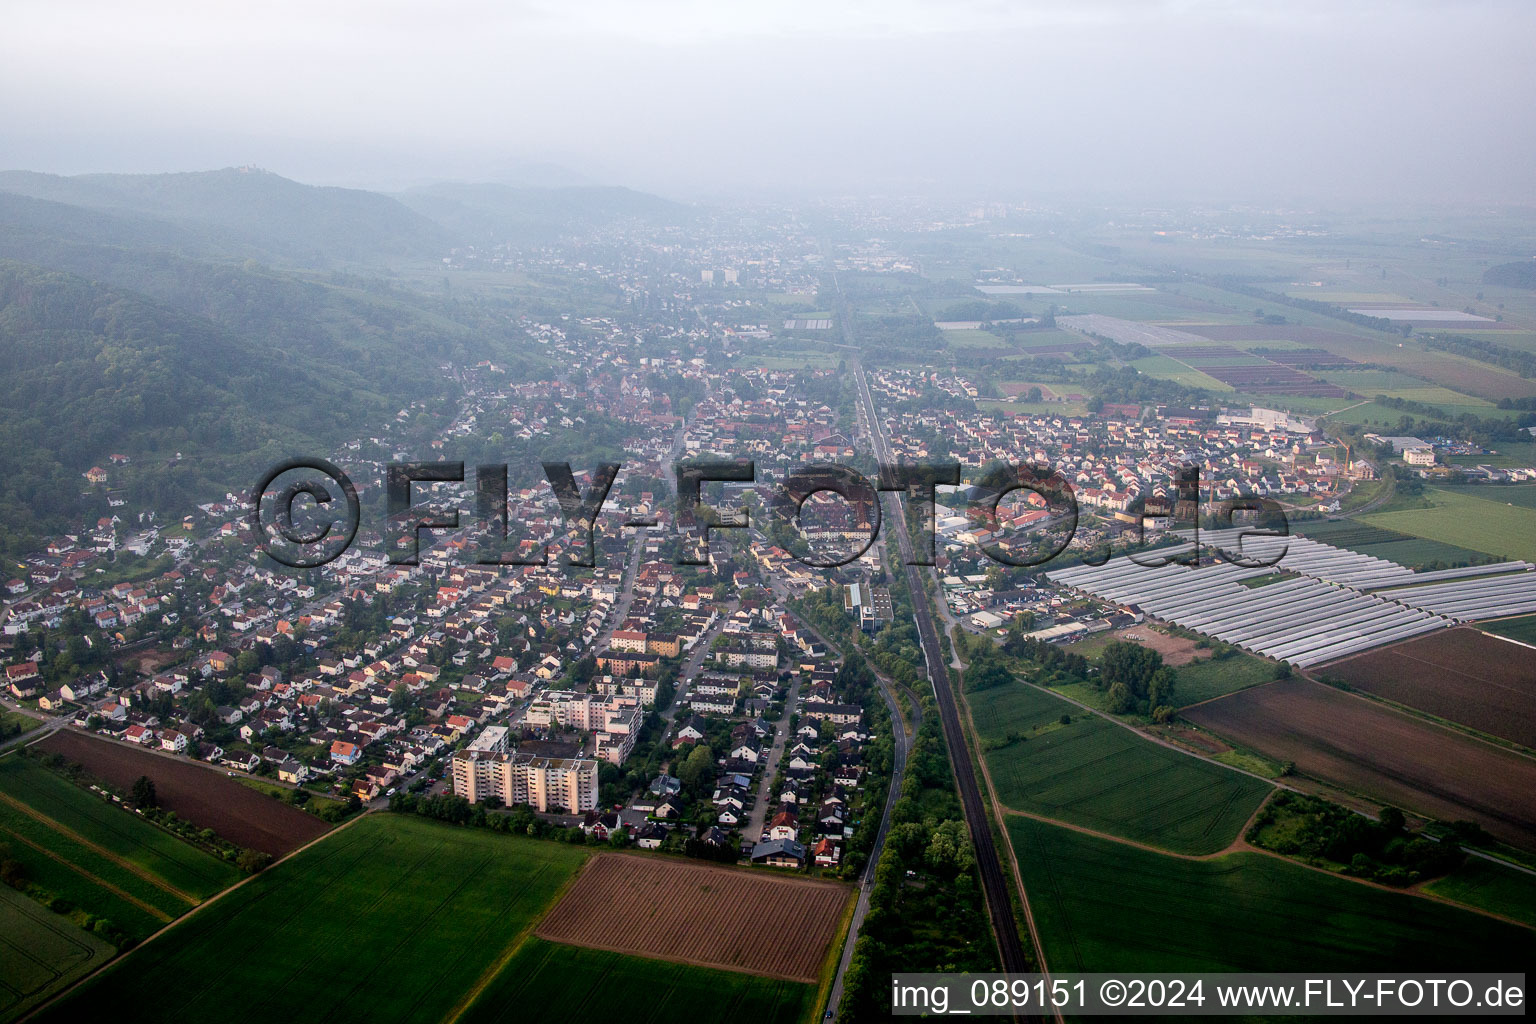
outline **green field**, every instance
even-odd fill
[[[6,886],[0,885],[0,1021],[13,1019],[112,957],[117,952],[112,945]]]
[[[1142,373],[1155,377],[1174,381],[1190,387],[1215,391],[1230,392],[1234,390],[1231,386],[1166,355],[1153,355],[1132,361],[1130,365]]]
[[[1536,877],[1477,857],[1469,857],[1465,863],[1450,874],[1426,884],[1425,890],[1445,898],[1500,914],[1536,926]]]
[[[461,1024],[513,1024],[530,1019],[529,1007],[537,1007],[536,1019],[543,1024],[599,1020],[615,1007],[622,1007],[626,1021],[645,1024],[678,1020],[680,1009],[691,1024],[722,1024],[749,1019],[762,1024],[792,1024],[810,1017],[816,986],[738,973],[640,958],[529,939],[461,1018]]]
[[[587,854],[581,848],[448,826],[413,817],[371,813],[287,861],[275,866],[159,938],[146,956],[131,955],[54,1008],[43,1019],[67,1022],[100,1017],[123,1021],[204,1020],[265,1022],[292,1019],[370,1022],[440,1020],[543,911]]]
[[[1218,851],[1229,845],[1270,790],[1266,783],[1161,746],[1129,730],[1021,682],[967,695],[992,780],[1002,805],[1182,853],[1198,854]],[[1071,714],[1071,724],[1059,725],[1061,715]]]
[[[1356,520],[1316,520],[1293,524],[1294,532],[1320,542],[1397,562],[1410,568],[1420,569],[1431,564],[1471,564],[1486,560],[1487,553],[1439,541],[1422,538]]]
[[[1488,501],[1530,509],[1536,509],[1536,484],[1488,485],[1468,484],[1445,486],[1438,488],[1449,493],[1464,495]]]
[[[42,724],[39,719],[31,715],[5,709],[0,709],[0,739],[16,736],[36,728]]]
[[[0,758],[0,839],[23,866],[29,881],[94,915],[107,918],[131,938],[139,939],[241,878],[240,870],[19,755]],[[26,809],[42,814],[44,821]]]
[[[1536,953],[1536,933],[1464,910],[1405,894],[1381,890],[1258,853],[1235,853],[1199,862],[1173,858],[1016,816],[1007,824],[1049,966],[1056,971],[1320,971],[1525,970]]]
[[[979,329],[954,329],[941,331],[946,343],[952,348],[1007,348],[1003,339],[987,331]]]
[[[1478,628],[1486,632],[1536,645],[1536,615],[1527,615],[1498,621],[1479,623]]]
[[[1452,456],[1445,460],[1450,464],[1466,466],[1485,465],[1497,468],[1525,468],[1536,467],[1536,442],[1518,442],[1516,443],[1500,443],[1495,450],[1496,454]]]
[[[1508,505],[1438,488],[1429,488],[1426,493],[1432,507],[1366,514],[1362,519],[1369,524],[1505,558],[1536,560],[1536,509]]]
[[[1273,679],[1276,665],[1249,654],[1238,652],[1220,660],[1202,659],[1178,667],[1173,706],[1183,707],[1230,693]]]

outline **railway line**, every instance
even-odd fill
[[[982,798],[954,696],[952,684],[927,598],[919,567],[911,564],[913,547],[897,495],[888,492],[881,495],[883,518],[895,531],[927,669],[932,683],[953,771],[972,842],[987,907],[998,946],[1003,972],[1026,973],[1032,966],[1031,958],[1026,955],[1013,913],[1008,877],[1004,872],[990,826],[990,817]],[[878,418],[861,362],[856,355],[849,363],[858,387],[859,400],[877,461],[883,465],[893,461]],[[848,313],[839,288],[837,317],[846,343],[854,345]]]

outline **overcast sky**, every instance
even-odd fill
[[[1103,194],[1223,199],[1422,198],[1536,202],[1536,3],[1520,0],[1441,3],[1128,2],[1093,0],[1059,3],[778,0],[768,3],[544,0],[469,2],[215,2],[7,0],[0,54],[0,166],[57,172],[186,170],[252,163],[304,181],[388,188],[439,178],[488,180],[529,162],[555,162],[597,181],[653,189],[673,196],[778,190],[956,190],[1009,196]]]

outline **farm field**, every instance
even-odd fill
[[[659,1024],[678,1020],[678,1007],[687,1007],[686,1019],[697,1024],[729,1024],[748,1019],[766,1024],[795,1024],[809,1018],[817,989],[812,985],[675,963],[666,963],[604,951],[556,944],[530,937],[461,1018],[458,1024],[519,1024],[529,1019],[529,1006],[537,1006],[539,1022],[580,1024],[601,1018],[620,1005],[626,1019],[641,1024]]]
[[[1203,659],[1178,667],[1173,703],[1174,707],[1184,707],[1240,690],[1273,679],[1275,664],[1240,651],[1220,660]]]
[[[123,808],[68,781],[32,760],[13,756],[0,758],[0,796],[11,797],[48,816],[56,828],[73,832],[106,851],[152,873],[199,901],[223,890],[243,876],[238,868],[140,819]]]
[[[1314,520],[1292,524],[1293,532],[1317,541],[1396,562],[1410,568],[1419,569],[1432,565],[1474,564],[1489,560],[1487,553],[1438,541],[1415,537],[1408,534],[1355,520]]]
[[[1190,387],[1219,391],[1232,391],[1231,387],[1223,382],[1196,369],[1165,355],[1153,355],[1132,361],[1131,365],[1141,372],[1154,377],[1175,381]]]
[[[1530,644],[1536,644],[1536,615],[1527,615],[1497,621],[1480,623],[1478,627],[1484,631]]]
[[[32,730],[41,724],[40,720],[31,715],[5,709],[0,709],[0,738],[9,738]]]
[[[1437,488],[1429,488],[1425,491],[1432,508],[1371,513],[1361,517],[1369,524],[1506,558],[1536,560],[1536,509],[1505,505]]]
[[[818,979],[852,891],[839,883],[776,875],[701,862],[677,861],[618,853],[597,854],[535,931],[540,938],[561,943],[811,983]]]
[[[1536,658],[1519,658],[1517,648],[1469,627],[1459,627],[1361,654],[1319,668],[1320,673],[1343,680],[1355,688],[1525,746],[1536,748]]]
[[[945,341],[951,348],[970,348],[1001,349],[1007,347],[1002,338],[985,330],[979,329],[950,329],[941,331]]]
[[[122,1021],[207,1020],[263,1022],[294,1019],[372,1022],[440,1020],[540,914],[587,855],[580,848],[448,826],[417,818],[379,813],[367,815],[334,836],[263,873],[157,939],[147,955],[130,955],[45,1013],[41,1019],[65,1022],[102,1017]]]
[[[1015,816],[1007,824],[1050,968],[1057,971],[1320,971],[1519,970],[1536,954],[1536,933],[1465,910],[1406,894],[1373,888],[1263,854],[1236,852],[1204,861],[1174,858]]]
[[[1369,798],[1444,821],[1474,820],[1498,838],[1524,849],[1536,849],[1536,761],[1458,732],[1308,680],[1295,678],[1248,689],[1182,712],[1193,723],[1277,761],[1293,763],[1297,772]]]
[[[1500,443],[1495,450],[1496,454],[1452,456],[1445,461],[1455,465],[1487,465],[1498,468],[1526,468],[1536,466],[1536,442],[1518,442],[1514,443]]]
[[[160,805],[240,846],[280,856],[322,835],[332,826],[314,816],[270,798],[213,769],[181,759],[173,759],[75,732],[59,731],[39,742],[37,748],[83,765],[88,772],[125,791],[143,774],[153,780]]]
[[[1448,875],[1424,884],[1425,891],[1462,903],[1520,920],[1536,928],[1536,878],[1519,871],[1471,856],[1464,864]]]
[[[1536,484],[1492,485],[1450,485],[1439,488],[1449,493],[1468,496],[1500,504],[1505,504],[1530,509],[1536,509]]]
[[[0,759],[0,839],[11,848],[11,856],[22,863],[30,881],[94,915],[106,918],[133,940],[141,938],[243,877],[237,868],[193,846],[14,753]]]
[[[6,886],[0,886],[0,1021],[12,1020],[115,955],[116,949],[109,943]]]
[[[1199,854],[1226,849],[1270,790],[1266,783],[1161,746],[1127,729],[1025,684],[1017,683],[966,694],[999,801],[1007,808],[1032,813],[1181,853]],[[1063,714],[1071,715],[1071,724],[1059,724]]]

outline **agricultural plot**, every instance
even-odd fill
[[[1413,569],[1421,569],[1429,565],[1473,564],[1487,558],[1485,553],[1376,526],[1356,520],[1318,520],[1292,523],[1292,531],[1313,540],[1395,562]]]
[[[1386,891],[1309,869],[1276,857],[1240,851],[1204,861],[1169,857],[1016,816],[1007,824],[1049,967],[1057,971],[1322,971],[1523,970],[1536,953],[1536,932],[1455,907],[1403,893]]]
[[[808,983],[816,982],[839,927],[851,890],[838,883],[774,875],[700,862],[683,862],[623,854],[604,854],[593,858],[564,897],[539,924],[536,935],[550,941]]]
[[[1515,485],[1450,485],[1439,488],[1447,492],[1528,509],[1536,509],[1536,484],[1517,484]]]
[[[1455,456],[1449,457],[1446,462],[1456,465],[1487,465],[1499,468],[1525,468],[1536,466],[1536,442],[1521,442],[1517,443],[1501,443],[1493,454]]]
[[[1319,370],[1318,376],[1363,395],[1371,396],[1406,397],[1417,395],[1437,394],[1433,401],[1460,404],[1490,405],[1459,393],[1451,391],[1424,379],[1396,370],[1386,370],[1361,367]],[[1432,401],[1421,397],[1420,401]]]
[[[1352,687],[1522,745],[1536,748],[1536,658],[1518,657],[1518,648],[1464,626],[1359,655],[1320,668],[1320,672],[1348,683]]]
[[[1318,348],[1353,362],[1386,366],[1460,393],[1491,401],[1506,397],[1519,397],[1536,393],[1536,384],[1482,363],[1420,348],[1416,343],[1400,343],[1386,335],[1359,334],[1313,326],[1291,325],[1190,325],[1186,331],[1206,338],[1250,347],[1269,346],[1279,343],[1299,343]]]
[[[1255,687],[1183,711],[1189,721],[1276,761],[1293,763],[1297,772],[1373,800],[1446,821],[1474,820],[1497,838],[1526,849],[1536,849],[1536,760],[1333,688],[1298,678]]]
[[[966,695],[999,801],[1007,808],[1032,813],[1181,853],[1204,854],[1227,848],[1271,789],[1267,783],[1155,744],[1135,732],[1019,682]],[[1061,725],[1061,715],[1070,715],[1071,724]]]
[[[1240,652],[1236,652],[1228,657],[1216,660],[1202,659],[1178,667],[1173,705],[1180,708],[1205,701],[1271,680],[1274,673],[1274,663]]]
[[[1472,857],[1450,874],[1425,884],[1425,891],[1451,900],[1518,920],[1536,928],[1536,878],[1526,873],[1479,858]]]
[[[985,330],[977,329],[949,329],[940,331],[950,348],[975,348],[993,350],[1006,350],[1006,346],[1002,338]]]
[[[1172,380],[1190,387],[1219,391],[1231,390],[1219,380],[1170,357],[1162,355],[1153,355],[1132,361],[1130,365],[1136,368],[1139,372],[1162,379]]]
[[[27,881],[90,914],[105,919],[131,939],[143,938],[241,877],[239,870],[16,754],[0,759],[0,839],[9,849],[9,856],[21,864]]]
[[[12,1020],[112,957],[116,951],[112,945],[6,886],[0,886],[0,1020]]]
[[[1431,508],[1372,513],[1362,517],[1368,523],[1423,538],[1474,550],[1503,558],[1536,561],[1536,509],[1508,505],[1431,487],[1426,493]]]
[[[1478,628],[1490,633],[1536,646],[1536,614],[1507,619],[1480,623]]]
[[[153,780],[160,805],[240,846],[280,856],[320,836],[332,827],[321,819],[267,797],[210,768],[181,759],[169,758],[75,732],[59,731],[39,742],[37,748],[83,765],[89,773],[126,792],[138,777],[146,775]]]
[[[529,1019],[529,1007],[536,1007],[539,1022],[581,1024],[608,1016],[615,1007],[623,1007],[624,1018],[637,1024],[661,1024],[678,1020],[678,1007],[686,1007],[689,1024],[729,1024],[748,1019],[766,1024],[796,1024],[809,1018],[817,989],[813,985],[674,963],[666,963],[608,952],[529,939],[460,1019],[460,1024],[521,1024]]]
[[[325,841],[266,871],[157,939],[148,955],[131,955],[47,1011],[42,1020],[65,1022],[99,1018],[120,1021],[208,1020],[261,1022],[293,1019],[371,1022],[441,1020],[543,911],[587,854],[576,847],[458,828],[400,815],[370,814]]]

